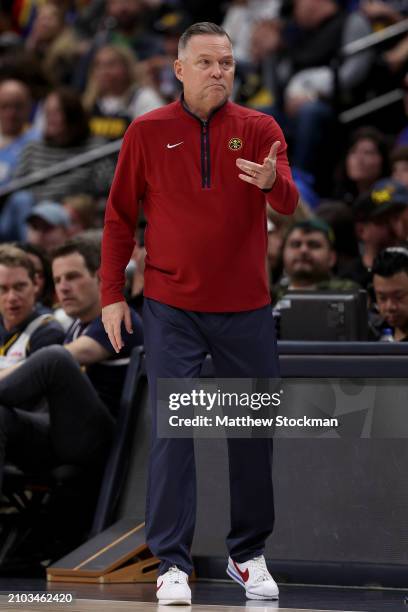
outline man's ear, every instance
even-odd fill
[[[330,269],[332,269],[335,265],[337,261],[337,254],[335,250],[333,249],[331,249],[329,256]]]
[[[176,59],[174,62],[174,72],[177,79],[181,82],[183,82],[183,69],[182,62],[180,59]]]
[[[35,291],[35,295],[36,299],[38,299],[40,292],[39,277],[37,272],[35,272],[33,280],[34,289]]]

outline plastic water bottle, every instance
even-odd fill
[[[394,338],[392,329],[390,328],[384,328],[382,331],[382,336],[381,334],[380,341],[383,342],[394,342]]]

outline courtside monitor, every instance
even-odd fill
[[[354,292],[328,291],[302,291],[294,290],[289,292],[275,305],[275,311],[279,312],[278,321],[278,337],[282,340],[329,341],[362,341],[367,340],[368,323],[367,302],[367,293],[363,290],[358,290]]]

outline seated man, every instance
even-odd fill
[[[352,279],[365,288],[370,288],[372,281],[372,269],[373,261],[380,251],[388,247],[396,245],[408,237],[407,217],[408,201],[408,189],[398,182],[390,178],[378,180],[369,192],[360,196],[353,204],[353,211],[355,232],[359,243],[360,256],[342,269],[342,277]]]
[[[25,359],[39,349],[48,345],[61,344],[64,338],[64,333],[62,328],[56,320],[49,314],[45,314],[36,305],[37,292],[38,288],[35,267],[28,255],[22,250],[12,245],[4,244],[0,246],[0,370],[7,368]]]
[[[43,201],[33,207],[26,220],[27,226],[27,232],[26,239],[28,244],[42,247],[49,254],[56,248],[62,244],[70,237],[71,221],[69,214],[64,207],[56,202],[47,201]]]
[[[274,303],[280,300],[288,290],[352,290],[358,288],[357,284],[352,281],[337,278],[332,275],[332,270],[336,262],[336,253],[334,247],[334,235],[330,227],[322,219],[309,219],[294,224],[289,230],[285,238],[283,246],[283,259],[284,275],[280,282],[272,291]]]
[[[133,347],[142,344],[141,320],[136,314],[132,315],[133,335],[123,331],[124,347],[120,353],[116,354],[104,330],[100,317],[101,310],[98,271],[100,260],[99,246],[92,239],[76,238],[67,242],[56,250],[53,257],[52,268],[57,297],[66,313],[75,319],[65,338],[65,347],[53,346],[37,352],[24,362],[0,373],[0,475],[3,470],[4,457],[26,471],[47,472],[54,467],[68,464],[79,468],[82,478],[82,482],[86,481],[85,492],[98,484],[110,447],[128,359]],[[37,412],[38,399],[46,400],[46,412]],[[82,505],[76,509],[81,515],[85,512]],[[85,366],[85,374],[80,367]]]
[[[393,339],[396,341],[408,341],[408,249],[404,247],[391,247],[384,250],[376,257],[373,267],[373,281],[376,298],[377,307],[382,318],[380,325],[378,325],[378,338],[381,334],[381,330],[385,328],[391,328],[393,331]]]

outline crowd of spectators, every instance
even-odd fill
[[[78,365],[91,367],[114,358],[101,329],[96,263],[104,210],[117,156],[111,152],[58,173],[55,166],[121,138],[134,118],[179,98],[181,90],[172,70],[179,36],[193,21],[213,21],[224,26],[233,42],[236,62],[234,101],[274,115],[284,129],[293,173],[302,199],[293,218],[287,219],[268,209],[268,252],[266,262],[274,308],[289,290],[368,290],[370,317],[377,322],[371,339],[380,339],[383,328],[391,328],[395,341],[408,340],[408,94],[408,32],[354,54],[341,53],[342,47],[408,18],[408,0],[232,0],[215,3],[193,0],[3,0],[0,7],[0,293],[0,480],[12,439],[18,444],[35,431],[39,465],[49,467],[59,461],[75,462],[87,470],[100,469],[108,450],[117,407],[99,391],[105,375],[98,374],[86,388]],[[85,465],[95,438],[85,437],[74,458],[67,445],[71,429],[61,444],[55,400],[64,396],[64,388],[53,389],[54,379],[62,369],[70,369],[80,397],[84,392],[95,423],[103,429],[97,466]],[[128,267],[126,297],[139,315],[143,297],[144,246],[142,217],[135,234],[136,246]],[[344,111],[366,104],[394,88],[401,92],[390,106],[366,107],[366,114],[347,122]],[[136,333],[126,349],[142,342],[140,317],[135,314]],[[16,453],[9,457],[24,467],[28,456]],[[67,342],[69,352],[46,345]],[[21,400],[13,413],[6,407],[19,396]],[[26,181],[34,173],[43,175],[41,180]],[[39,398],[49,399],[45,413]],[[15,341],[22,351],[8,351]],[[46,385],[38,389],[42,375],[47,377]],[[16,363],[25,364],[14,373]],[[35,401],[29,394],[38,391]]]

